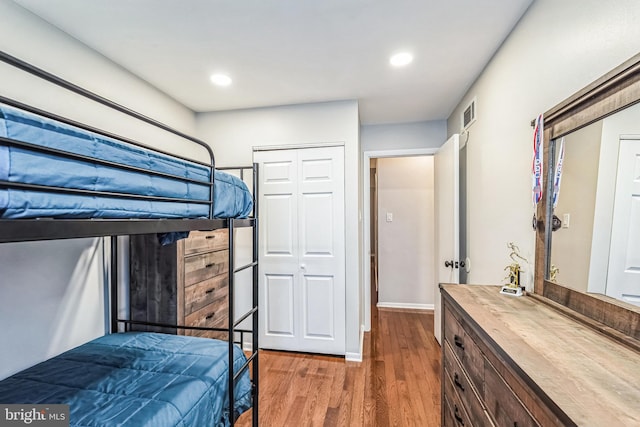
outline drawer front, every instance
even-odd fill
[[[220,274],[228,272],[228,250],[213,252],[185,257],[184,261],[185,275],[185,287],[189,286]]]
[[[472,338],[467,333],[465,329],[457,319],[449,308],[445,305],[444,316],[444,323],[445,339],[449,344],[460,361],[463,369],[465,370],[479,394],[481,399],[485,397],[483,395],[484,373],[484,358],[481,351]]]
[[[228,249],[229,237],[227,229],[217,229],[219,230],[207,231],[194,231],[189,234],[189,238],[185,240],[185,254],[186,256],[204,252]]]
[[[445,396],[449,403],[449,409],[452,413],[453,419],[452,421],[454,426],[461,427],[466,427],[473,426],[465,408],[455,390],[455,386],[451,380],[451,373],[445,371],[444,382],[444,388]]]
[[[184,291],[184,299],[185,303],[184,314],[186,316],[222,298],[227,298],[229,279],[228,274],[222,274],[190,286],[187,286]]]
[[[490,363],[485,360],[485,403],[488,411],[495,421],[497,426],[502,426],[533,427],[538,425],[517,397]]]
[[[228,309],[226,303],[216,302],[217,303],[210,304],[192,313],[185,317],[185,326],[206,327],[225,328],[228,324]],[[189,334],[196,335],[201,331],[194,330]]]
[[[449,401],[448,396],[444,395],[446,396],[442,396],[442,400],[441,404],[443,405],[443,415],[442,413],[443,418],[440,424],[444,427],[456,427],[452,406]]]
[[[471,419],[474,420],[475,425],[482,426],[491,426],[487,421],[486,413],[476,391],[466,373],[457,360],[448,342],[446,340],[443,345],[444,353],[444,364],[445,371],[450,376],[449,380],[452,382],[461,402],[466,409]]]

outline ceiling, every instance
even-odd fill
[[[351,99],[358,99],[362,124],[405,122],[446,119],[533,0],[276,0],[13,0],[18,4],[34,13],[151,84],[194,111],[200,112]],[[403,69],[389,66],[389,56],[404,49],[414,53],[414,62]],[[215,72],[227,73],[233,80],[232,85],[223,88],[212,85],[208,77]]]

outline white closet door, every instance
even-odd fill
[[[334,354],[345,354],[345,344],[344,164],[343,147],[322,148],[255,152],[253,160],[260,164],[260,216],[261,238],[260,244],[261,344],[264,348]]]
[[[298,173],[297,153],[288,151],[255,152],[254,161],[259,163],[260,249],[259,259],[260,279],[259,287],[260,303],[261,346],[268,348],[292,349],[296,347],[299,334],[299,326],[296,320],[299,316],[296,301],[296,283],[298,279],[298,242],[297,177]]]
[[[640,140],[620,140],[617,179],[613,216],[613,221],[606,294],[633,304],[640,305]]]

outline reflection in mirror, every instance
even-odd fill
[[[551,247],[550,274],[555,268],[555,282],[577,290],[604,294],[632,304],[640,305],[640,103],[565,136],[565,151],[560,195],[554,212],[562,221],[562,227],[552,234]],[[559,139],[551,142],[556,160],[559,153]]]
[[[565,285],[581,291],[587,292],[594,216],[602,126],[602,120],[565,136],[565,153],[562,172],[561,191],[558,197],[558,202],[554,212],[562,221],[561,228],[552,234],[551,270],[556,269],[556,283]],[[553,140],[553,147],[556,160],[559,155],[560,144],[558,140]]]

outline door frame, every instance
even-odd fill
[[[370,189],[370,158],[402,157],[427,156],[433,156],[438,151],[439,147],[434,148],[403,149],[363,151],[362,176],[363,202],[363,212],[362,219],[363,223],[362,244],[362,256],[361,260],[363,275],[363,294],[362,303],[364,316],[363,323],[363,331],[371,331],[371,251],[370,218],[371,214],[370,203],[371,194]]]

